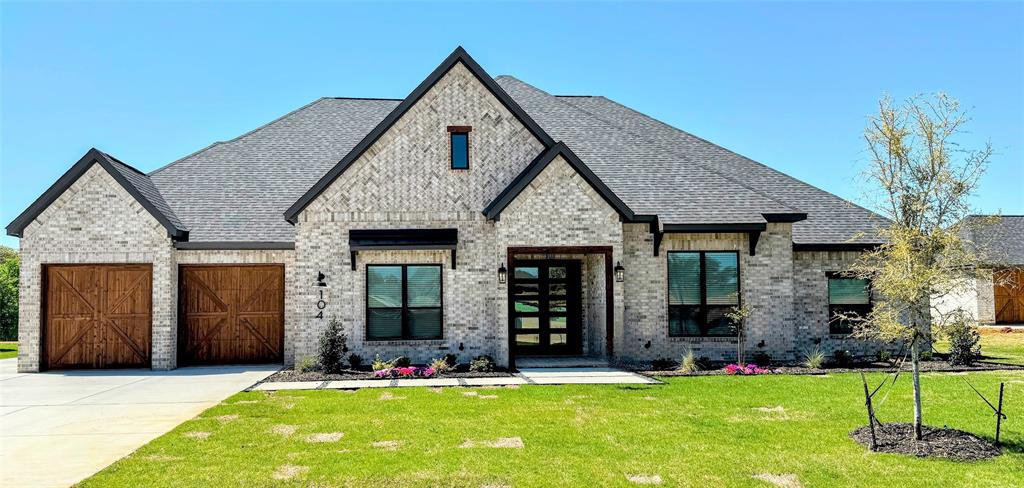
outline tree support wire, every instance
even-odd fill
[[[983,395],[965,378],[961,377],[966,384],[992,409],[996,417],[995,443],[996,447],[1000,445],[999,436],[1000,438],[1001,420],[1008,418],[1002,412],[1004,387],[1004,383],[1001,382],[999,391],[998,406],[995,406]]]

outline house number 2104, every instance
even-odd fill
[[[324,290],[320,289],[320,297],[316,304],[316,308],[318,309],[317,315],[316,313],[315,318],[319,319],[323,319],[323,311],[326,307],[327,303],[324,299]]]

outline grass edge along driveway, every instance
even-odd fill
[[[992,460],[966,464],[867,452],[848,438],[849,431],[865,422],[859,373],[813,376],[710,377],[670,378],[665,385],[643,386],[525,386],[518,388],[428,388],[297,391],[239,393],[83,482],[82,486],[211,486],[633,486],[660,481],[662,486],[772,486],[755,475],[791,475],[805,486],[1021,486],[1024,482],[1024,371],[998,371],[963,374],[936,373],[923,375],[925,419],[931,425],[950,425],[990,439],[994,433],[994,418],[964,380],[993,397],[1000,381],[1006,382],[1007,421],[1003,424],[1004,455]],[[884,389],[877,407],[882,421],[905,421],[911,418],[910,382],[904,374],[886,399]],[[877,384],[884,374],[870,374],[869,380]]]

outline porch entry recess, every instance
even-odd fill
[[[575,260],[518,260],[513,260],[510,284],[512,307],[513,346],[517,355],[577,355],[582,353],[582,327],[581,272],[580,262]]]

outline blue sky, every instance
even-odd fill
[[[946,91],[974,109],[967,146],[991,139],[997,151],[975,204],[983,212],[1024,213],[1024,3],[530,3],[280,4],[235,2],[230,4],[4,3],[0,7],[0,222],[4,227],[89,149],[95,146],[147,172],[216,141],[230,139],[322,96],[405,97],[456,45],[463,45],[491,75],[511,74],[554,94],[601,94],[844,197],[863,203],[863,189],[857,177],[867,161],[860,133],[883,92],[900,99],[919,92]],[[0,243],[15,246],[18,240],[4,236]]]

